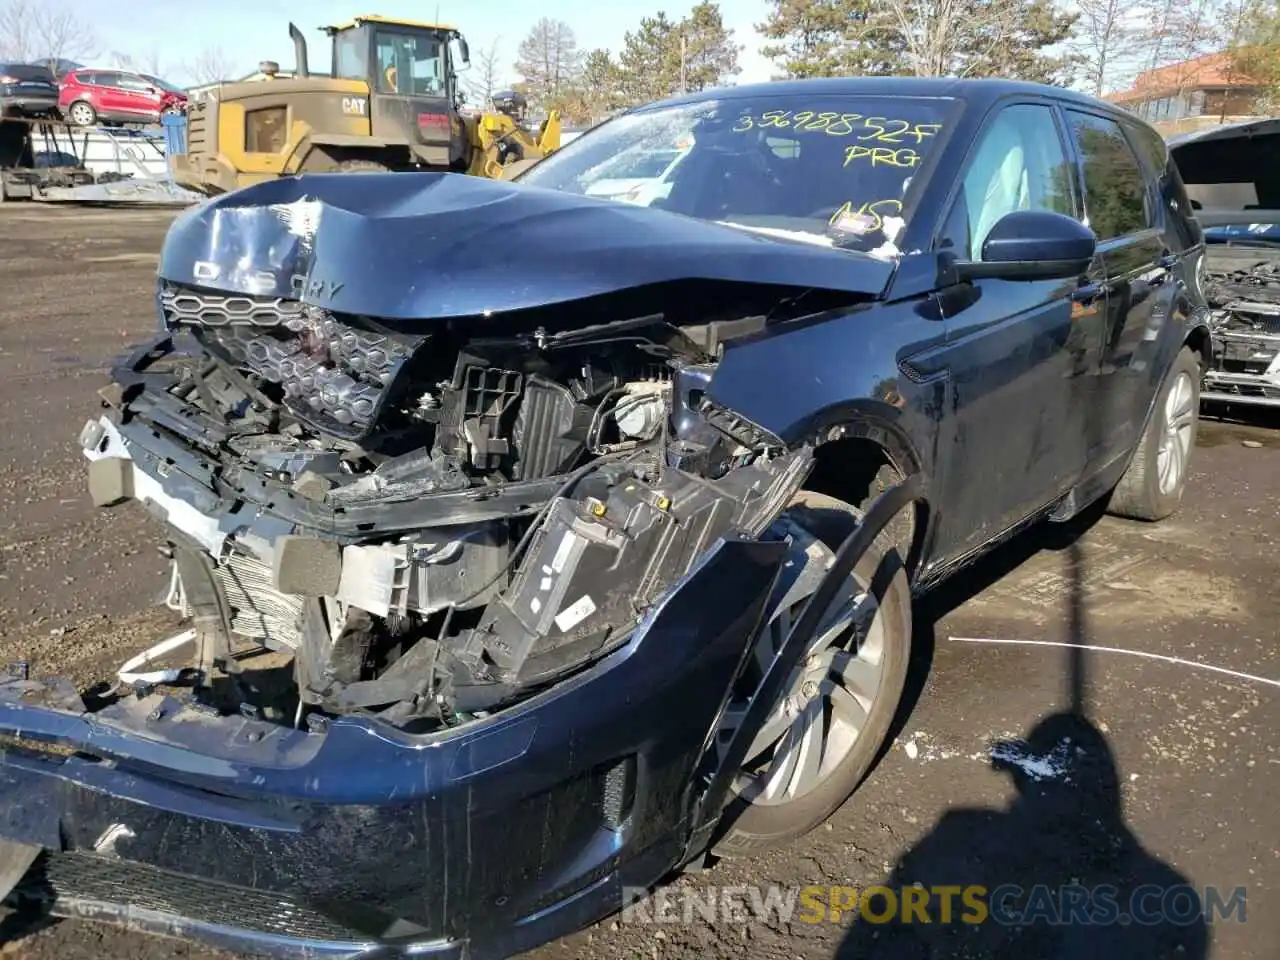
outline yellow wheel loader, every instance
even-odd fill
[[[487,111],[477,117],[462,115],[456,67],[469,65],[468,45],[459,30],[445,25],[363,15],[343,24],[322,28],[331,40],[331,69],[329,75],[310,74],[306,39],[294,23],[289,25],[297,63],[294,77],[281,77],[276,63],[262,63],[263,80],[221,84],[193,102],[188,110],[186,152],[170,156],[175,182],[187,188],[210,196],[276,177],[310,172],[451,171],[495,178],[523,168],[559,147],[559,116],[552,111],[536,133],[524,127],[524,98],[510,91],[495,95]]]

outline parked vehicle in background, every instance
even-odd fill
[[[123,124],[157,124],[164,113],[180,112],[186,109],[188,98],[184,91],[154,76],[124,70],[83,68],[68,72],[62,79],[57,101],[62,114],[73,123],[80,126]]]
[[[1268,119],[1219,126],[1169,138],[1170,149],[1206,240],[1205,296],[1211,308],[1212,350],[1202,389],[1202,398],[1206,403],[1280,407],[1280,119]]]
[[[126,663],[92,696],[18,666],[0,680],[0,893],[56,911],[272,956],[498,960],[619,910],[626,887],[646,887],[710,850],[747,857],[815,828],[846,800],[878,758],[901,703],[912,646],[912,599],[1035,521],[1065,521],[1101,497],[1120,515],[1158,521],[1179,508],[1194,447],[1207,315],[1198,276],[1204,245],[1163,140],[1149,125],[1101,101],[1059,88],[998,81],[856,77],[710,90],[615,117],[537,163],[515,182],[442,173],[276,177],[200,204],[174,222],[158,259],[159,331],[119,363],[80,439],[96,504],[145,503],[172,561],[167,599],[193,626]],[[664,197],[642,207],[584,195],[613,157],[668,152],[682,130],[691,138]]]
[[[53,74],[47,66],[17,63],[0,63],[0,117],[38,117],[51,115],[57,111],[59,89]]]

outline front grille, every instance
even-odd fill
[[[347,942],[361,940],[351,930],[289,896],[205,880],[143,864],[79,852],[43,854],[16,891],[17,896],[53,903],[56,912],[60,903],[64,911],[76,913],[75,901],[122,905],[204,923],[298,939]]]
[[[236,365],[265,380],[280,386],[285,406],[296,415],[320,429],[344,437],[363,437],[376,419],[382,400],[403,364],[425,338],[385,334],[356,326],[353,318],[342,318],[322,309],[288,298],[223,293],[165,283],[160,290],[160,301],[167,328],[190,330],[203,344]]]

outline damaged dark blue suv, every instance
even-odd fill
[[[173,564],[168,601],[190,628],[124,663],[114,681],[91,693],[20,670],[0,685],[0,877],[4,894],[57,911],[284,957],[506,957],[618,909],[624,887],[646,885],[711,850],[730,855],[799,836],[829,817],[869,771],[899,705],[910,651],[912,597],[1030,522],[1065,519],[1102,496],[1127,516],[1159,520],[1178,506],[1193,445],[1207,331],[1200,282],[1202,239],[1160,136],[1139,120],[1066,90],[999,82],[861,79],[780,83],[709,92],[632,111],[593,130],[509,184],[451,174],[324,175],[275,180],[208,201],[175,221],[160,257],[157,337],[121,362],[82,438],[95,503],[141,502],[154,514]],[[656,175],[592,197],[620,156],[667,155]]]

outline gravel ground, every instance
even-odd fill
[[[1076,662],[1092,724],[1061,716],[1070,695],[1071,650],[1054,646],[969,643],[954,638],[1080,642],[1201,662],[1264,678],[1280,678],[1280,592],[1275,589],[1280,526],[1275,484],[1280,471],[1280,418],[1251,418],[1246,422],[1204,422],[1185,507],[1171,521],[1155,526],[1105,519],[1088,526],[1078,540],[1033,530],[918,610],[915,707],[892,748],[858,794],[822,829],[788,847],[681,878],[669,892],[708,892],[709,886],[908,883],[941,884],[1187,883],[1248,890],[1246,920],[1182,929],[1094,928],[1062,940],[995,927],[895,928],[778,919],[645,925],[613,919],[535,952],[540,958],[757,956],[778,958],[1138,956],[1273,958],[1280,935],[1277,853],[1280,699],[1276,686],[1157,659],[1093,650]],[[134,508],[95,512],[88,502],[75,434],[94,408],[107,360],[152,329],[155,255],[170,215],[162,212],[69,210],[8,204],[0,215],[0,521],[0,660],[28,658],[36,669],[90,681],[168,626],[169,615],[151,605],[163,584],[153,531]],[[0,952],[33,960],[213,958],[196,946],[80,923],[61,923],[35,930],[0,927]],[[1049,752],[1040,781],[992,767],[989,742],[1029,736]],[[1064,736],[1091,747],[1085,753],[1051,753]]]

